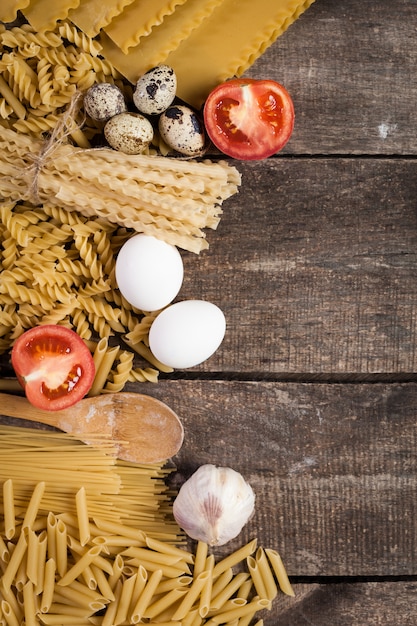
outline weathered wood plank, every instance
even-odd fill
[[[417,367],[416,339],[417,319],[417,214],[415,208],[415,162],[399,159],[326,159],[274,159],[255,164],[239,164],[243,179],[241,193],[228,201],[217,232],[208,234],[211,249],[199,256],[185,254],[185,281],[178,298],[200,298],[216,302],[225,312],[228,324],[226,336],[221,348],[212,358],[197,369],[201,371],[285,373],[363,373],[415,372]]]
[[[369,626],[378,626],[385,624],[407,626],[414,626],[416,622],[416,612],[415,605],[417,593],[417,582],[371,582],[367,583],[316,585],[294,585],[296,598],[289,601],[279,597],[270,614],[265,613],[265,626],[330,626],[350,626],[358,624]]]
[[[317,0],[275,43],[254,65],[249,72],[249,76],[271,78],[283,83],[292,94],[296,112],[296,123],[293,135],[283,152],[293,154],[416,154],[417,121],[414,111],[417,94],[416,68],[417,56],[417,43],[415,35],[416,4],[407,0],[385,0],[378,2],[371,0]]]
[[[183,418],[186,442],[175,460],[178,468],[176,486],[200,465],[206,463],[232,467],[241,472],[253,486],[257,494],[256,514],[233,546],[257,536],[260,544],[277,549],[281,553],[291,576],[364,576],[417,575],[417,528],[415,522],[417,511],[417,385],[413,383],[400,385],[292,384],[177,380],[143,385],[143,391],[167,402]]]

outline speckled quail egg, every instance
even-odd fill
[[[129,112],[125,112],[114,116],[107,122],[104,128],[104,134],[107,141],[112,148],[121,152],[132,155],[143,153],[153,139],[153,127],[149,120],[139,113]]]
[[[158,127],[160,135],[163,140],[170,148],[187,156],[196,156],[202,152],[205,144],[205,134],[203,125],[193,110],[184,105],[172,105],[160,115]]]
[[[127,111],[127,107],[123,93],[117,86],[110,83],[97,83],[90,87],[87,91],[84,97],[84,107],[88,116],[97,121],[105,122],[115,115]]]
[[[175,73],[173,69],[166,65],[160,65],[148,71],[138,79],[135,90],[133,94],[133,101],[137,109],[142,113],[149,115],[158,115],[168,108],[172,103],[176,95],[177,81]]]

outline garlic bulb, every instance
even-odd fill
[[[174,502],[173,513],[178,525],[193,539],[203,541],[212,546],[218,546],[223,545],[238,535],[254,512],[255,496],[251,487],[238,472],[230,468],[205,464],[200,467],[182,486]]]

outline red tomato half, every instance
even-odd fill
[[[277,82],[270,80],[242,79],[233,79],[217,86],[209,95],[204,106],[204,121],[207,132],[214,145],[225,154],[234,158],[242,160],[254,160],[267,158],[282,149],[291,136],[294,124],[294,109],[291,97],[285,88]]]
[[[60,325],[41,325],[28,330],[19,337],[14,344],[11,354],[12,365],[19,381],[23,386],[27,398],[32,405],[44,410],[57,411],[71,406],[84,397],[91,387],[95,376],[95,367],[92,355],[85,343],[77,333]]]

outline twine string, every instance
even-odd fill
[[[42,203],[39,193],[39,181],[41,173],[46,164],[52,157],[57,148],[64,143],[66,138],[72,134],[76,129],[80,129],[83,125],[84,119],[77,123],[75,121],[80,108],[80,102],[83,96],[81,92],[78,91],[74,93],[68,106],[53,129],[48,139],[43,142],[40,151],[36,154],[28,155],[32,163],[28,169],[28,177],[30,181],[28,187],[29,201],[36,206]]]

